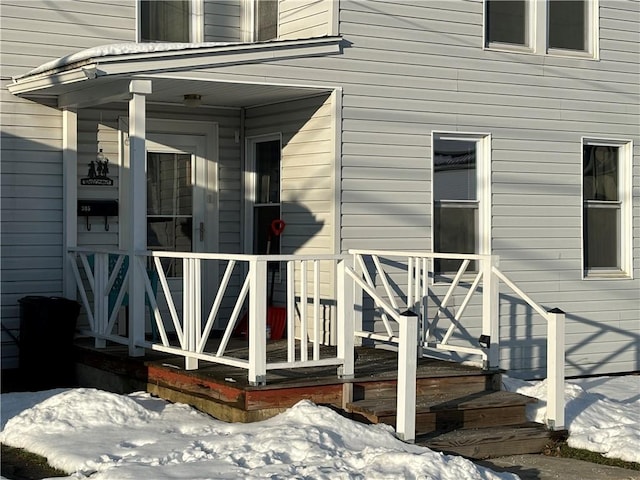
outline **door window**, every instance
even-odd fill
[[[165,153],[149,152],[147,156],[147,247],[151,250],[193,252],[193,193],[192,170],[192,156],[187,153]],[[165,273],[169,276],[182,276],[182,262],[171,260],[165,262]]]

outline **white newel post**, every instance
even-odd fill
[[[129,85],[129,91],[131,95],[129,102],[129,136],[130,168],[128,185],[129,189],[127,197],[128,201],[124,208],[129,209],[129,240],[128,244],[129,266],[129,355],[134,356],[144,356],[144,348],[139,346],[144,341],[145,329],[145,296],[144,273],[139,266],[135,258],[136,253],[146,251],[147,247],[146,196],[146,95],[150,94],[152,90],[151,80],[132,80]]]
[[[262,385],[266,383],[266,326],[267,304],[267,260],[250,260],[249,277],[250,275],[249,302],[249,317],[248,326],[249,348],[249,367],[248,380],[251,385]]]
[[[499,368],[499,280],[497,276],[493,274],[493,267],[498,267],[500,257],[492,255],[487,255],[482,258],[480,267],[483,273],[482,292],[483,299],[482,333],[483,339],[488,345],[487,359],[483,367],[487,369]]]
[[[338,357],[343,359],[343,363],[338,372],[338,374],[341,378],[350,379],[354,377],[354,366],[355,360],[354,345],[354,324],[353,320],[354,308],[354,281],[346,274],[346,268],[353,268],[353,257],[348,256],[338,261],[337,266],[336,296],[337,304],[337,353]]]
[[[398,367],[396,432],[399,438],[407,442],[415,442],[416,396],[416,381],[418,346],[418,329],[419,317],[415,312],[408,310],[401,314],[399,326]]]
[[[75,279],[70,264],[71,258],[68,254],[69,249],[77,246],[77,185],[78,181],[77,174],[78,161],[77,148],[77,111],[68,109],[64,109],[62,114],[63,118],[63,177],[64,227],[63,276],[64,281],[63,288],[63,296],[74,301],[77,297],[77,289]],[[73,262],[77,257],[73,256]]]
[[[564,399],[565,379],[564,369],[565,367],[565,313],[561,310],[556,308],[548,311],[547,354],[547,398],[547,426],[552,430],[561,430],[565,428],[565,397]]]

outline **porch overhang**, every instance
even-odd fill
[[[330,92],[334,87],[325,87],[303,82],[293,84],[280,80],[258,81],[218,78],[211,74],[211,69],[230,65],[261,64],[277,61],[339,54],[344,46],[341,37],[322,37],[312,39],[276,41],[247,44],[211,43],[197,44],[124,44],[108,45],[83,51],[55,60],[14,78],[8,89],[14,95],[36,101],[55,99],[59,108],[81,108],[130,99],[129,82],[135,79],[153,79],[153,91],[147,98],[148,103],[166,103],[181,104],[185,94],[201,94],[203,106],[246,107],[304,97],[322,91]]]

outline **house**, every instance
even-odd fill
[[[498,2],[489,0],[407,1],[344,0],[34,1],[5,1],[2,5],[2,368],[16,367],[20,318],[18,300],[25,295],[76,295],[76,279],[68,252],[108,249],[134,253],[142,250],[225,254],[340,255],[352,249],[496,255],[500,270],[544,308],[558,307],[566,313],[566,375],[626,373],[640,369],[640,34],[640,2],[620,0]],[[515,377],[544,376],[547,326],[527,304],[501,292],[499,311],[499,366]],[[199,293],[212,296],[224,275],[223,267],[204,268]],[[460,259],[440,258],[429,268],[433,284],[459,267]],[[160,261],[170,281],[178,283],[187,273],[181,263],[169,256]],[[320,268],[322,294],[335,291],[338,278],[333,270]],[[282,299],[284,268],[275,264],[267,277]],[[330,314],[321,318],[322,342],[332,343],[335,324]],[[476,339],[481,332],[479,313],[466,329]],[[447,310],[463,310],[464,297],[453,297]],[[134,300],[133,313],[143,315],[144,301]],[[368,319],[372,329],[382,322]]]

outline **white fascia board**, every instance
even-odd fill
[[[18,80],[14,80],[14,83],[8,85],[9,92],[14,95],[18,95],[30,93],[52,88],[61,85],[65,85],[84,81],[95,78],[97,74],[96,65],[86,65],[69,70],[55,73],[49,75],[45,74],[41,74],[31,77],[25,77]]]
[[[330,44],[295,46],[291,48],[265,49],[232,49],[217,50],[208,54],[201,51],[179,55],[167,55],[167,51],[157,56],[132,57],[128,59],[119,59],[115,57],[100,60],[99,65],[101,74],[107,75],[133,73],[147,73],[157,71],[168,71],[191,70],[228,65],[234,65],[285,59],[328,55],[340,53],[340,46],[337,42]]]

